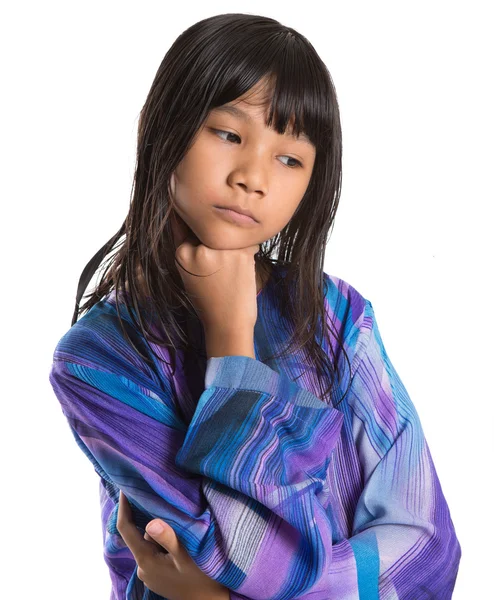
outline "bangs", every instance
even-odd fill
[[[250,103],[251,91],[259,90],[260,100],[256,100],[254,104],[268,107],[265,123],[267,127],[275,130],[280,134],[305,134],[317,150],[327,146],[328,134],[331,130],[332,116],[331,104],[327,99],[332,97],[330,89],[326,89],[324,82],[328,80],[329,72],[317,73],[325,66],[314,58],[314,49],[307,49],[303,41],[288,34],[286,38],[279,34],[271,40],[266,40],[264,45],[247,46],[243,52],[226,52],[221,59],[223,67],[216,77],[216,91],[209,110],[234,101],[244,96],[243,101]]]

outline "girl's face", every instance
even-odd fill
[[[277,234],[289,221],[296,210],[308,186],[315,161],[315,148],[307,139],[291,137],[288,131],[283,135],[265,126],[264,104],[259,84],[246,94],[232,102],[212,110],[196,135],[192,146],[174,172],[172,187],[177,212],[203,244],[214,249],[238,249],[262,243]],[[258,223],[247,226],[229,222],[223,218],[215,206],[230,206],[236,204],[250,210]],[[243,112],[236,114],[228,112],[228,108]]]

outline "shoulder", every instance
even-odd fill
[[[373,323],[373,308],[371,302],[355,287],[345,280],[335,275],[323,271],[325,305],[327,318],[333,331],[337,332],[344,344],[346,352],[351,364],[351,376],[353,376],[361,357],[364,353],[368,342]]]
[[[123,303],[119,303],[121,322],[118,318],[114,297],[110,296],[96,303],[89,311],[67,330],[57,343],[53,353],[53,363],[59,361],[76,364],[121,376],[146,385],[158,379],[155,372],[144,360],[130,343],[125,334],[129,337],[133,344],[146,356],[150,356],[150,352],[141,333],[134,326]]]
[[[323,272],[323,276],[325,285],[325,298],[328,307],[337,317],[347,313],[351,320],[355,322],[360,318],[365,308],[367,300],[360,291],[343,279],[335,275]]]

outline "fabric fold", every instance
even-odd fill
[[[302,387],[292,379],[294,365],[302,364],[300,357],[274,363],[277,369],[249,356],[210,357],[207,361],[203,385],[197,380],[197,405],[193,401],[182,372],[173,377],[156,365],[150,366],[130,348],[118,324],[114,303],[106,299],[98,303],[63,336],[55,350],[49,378],[75,440],[99,474],[105,557],[112,581],[112,600],[160,600],[137,579],[135,559],[116,529],[120,489],[130,502],[134,523],[143,530],[149,521],[158,517],[170,524],[194,561],[206,574],[229,588],[231,600],[397,600],[426,597],[451,600],[462,552],[417,411],[383,343],[372,304],[343,280],[325,274],[327,317],[340,336],[350,363],[347,392],[336,408],[319,399],[306,378]],[[262,350],[278,350],[283,341],[273,308],[268,306],[269,324],[261,308],[257,330]],[[144,347],[135,330],[132,337]]]

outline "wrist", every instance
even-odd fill
[[[232,356],[240,355],[255,358],[254,341],[253,331],[224,332],[216,330],[214,331],[205,332],[205,338],[207,358],[215,357]]]

